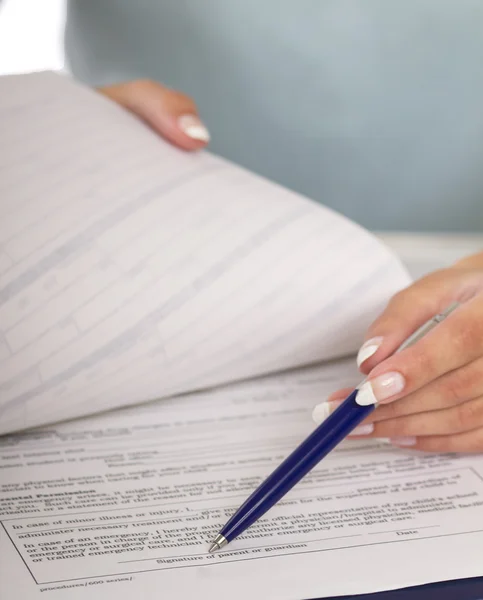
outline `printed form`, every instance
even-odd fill
[[[0,79],[0,434],[0,560],[0,600],[34,600],[43,596],[70,600],[193,599],[227,596],[234,600],[296,600],[375,591],[440,580],[480,575],[483,540],[483,459],[476,457],[426,456],[395,449],[381,441],[346,443],[338,448],[246,533],[218,554],[208,555],[208,543],[234,510],[313,428],[311,409],[335,389],[359,382],[353,359],[288,372],[298,366],[339,359],[355,352],[367,327],[391,295],[408,283],[408,277],[398,261],[376,238],[342,217],[208,153],[188,155],[171,147],[125,111],[63,76],[39,74]]]
[[[358,380],[352,359],[170,400],[166,400],[57,426],[2,438],[0,453],[0,557],[0,598],[29,600],[44,595],[59,597],[60,590],[68,590],[68,598],[104,599],[109,593],[119,599],[159,596],[172,599],[210,598],[226,589],[234,600],[249,598],[298,599],[366,592],[481,574],[481,549],[483,545],[483,462],[481,458],[424,455],[395,449],[381,441],[343,443],[264,517],[222,552],[210,556],[207,545],[227,518],[261,481],[313,428],[310,414],[314,404],[334,389]]]

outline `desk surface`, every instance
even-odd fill
[[[483,600],[483,578],[457,581],[452,581],[430,585],[420,586],[387,592],[347,597],[327,598],[322,600]]]
[[[408,269],[412,277],[416,279],[434,270],[449,266],[458,260],[468,255],[483,251],[483,233],[479,235],[424,234],[412,234],[400,232],[382,232],[376,234],[399,256]]]

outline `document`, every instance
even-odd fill
[[[374,591],[446,579],[480,575],[483,540],[483,460],[477,457],[427,456],[396,450],[383,441],[345,442],[262,518],[222,552],[210,555],[207,545],[234,510],[313,428],[311,408],[336,388],[359,382],[353,358],[367,327],[392,295],[409,282],[405,269],[380,241],[344,217],[206,152],[187,154],[170,146],[135,117],[94,92],[60,75],[40,74],[0,78],[0,510],[0,600],[34,600],[45,595],[62,600],[200,599],[227,596],[234,600],[295,600]]]
[[[208,544],[228,517],[274,467],[311,431],[311,408],[335,388],[359,381],[352,359],[131,408],[62,425],[0,438],[0,597],[6,600],[44,597],[95,600],[163,597],[176,600],[212,598],[218,594],[238,600],[259,599],[289,600],[368,592],[448,579],[481,575],[481,549],[483,545],[483,458],[425,455],[392,448],[383,441],[348,442],[340,446],[268,513],[221,553],[207,554]]]
[[[408,284],[408,275],[393,255],[370,234],[336,213],[207,153],[187,153],[172,147],[136,118],[97,93],[57,74],[44,73],[0,78],[0,384],[0,434],[124,406],[355,353],[366,328],[394,292]]]

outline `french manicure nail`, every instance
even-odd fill
[[[396,446],[400,446],[405,447],[412,446],[416,444],[417,440],[415,437],[400,437],[398,438],[392,438],[390,439],[390,443]]]
[[[405,379],[399,372],[388,372],[364,383],[359,389],[356,399],[357,404],[364,406],[375,404],[379,402],[389,401],[395,395],[403,391],[405,384]]]
[[[330,401],[332,402],[325,401],[315,406],[312,415],[313,420],[318,424],[321,424],[333,411],[341,405],[341,401]]]
[[[179,126],[184,133],[191,138],[195,140],[206,142],[210,141],[210,136],[209,132],[205,126],[197,116],[193,115],[184,115],[178,118],[178,122]]]
[[[366,341],[361,347],[358,353],[357,358],[357,366],[359,367],[368,359],[375,354],[381,345],[383,340],[383,337],[375,337]]]
[[[369,424],[365,424],[357,426],[350,434],[350,436],[363,436],[372,434],[374,430],[374,424],[370,423]]]

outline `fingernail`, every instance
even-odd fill
[[[359,367],[368,359],[375,354],[382,343],[383,339],[382,337],[375,337],[366,341],[361,347],[358,353],[357,358],[357,366]]]
[[[210,135],[207,129],[198,117],[194,115],[182,115],[178,120],[179,126],[184,133],[191,138],[195,140],[206,142],[210,141]]]
[[[322,423],[327,417],[339,407],[342,402],[340,401],[330,401],[332,402],[325,401],[315,406],[312,415],[313,420],[318,424]]]
[[[399,438],[392,438],[390,439],[390,443],[396,446],[401,446],[403,447],[412,446],[416,444],[417,440],[415,437],[401,437]]]
[[[391,398],[402,391],[405,385],[405,379],[399,372],[389,372],[364,383],[360,388],[356,397],[357,404],[364,406],[375,404],[379,402],[390,401]]]
[[[363,436],[372,434],[374,430],[374,424],[364,424],[356,427],[350,434],[350,436]]]

